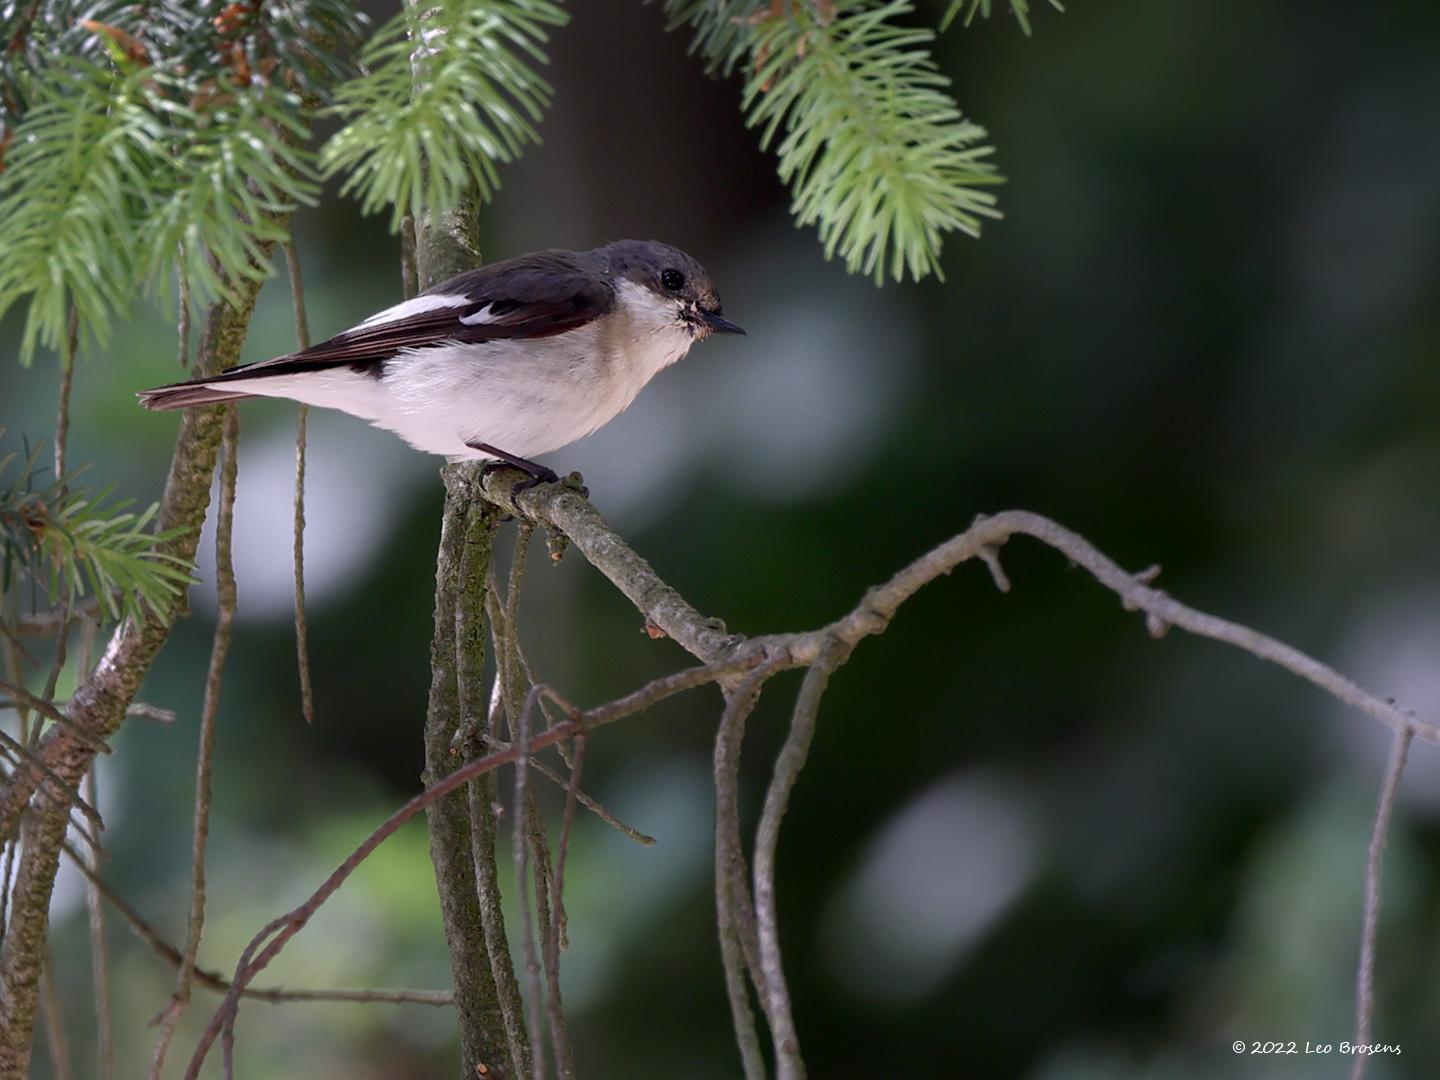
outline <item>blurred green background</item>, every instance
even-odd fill
[[[1131,568],[1163,563],[1162,585],[1182,599],[1277,634],[1430,717],[1440,716],[1440,424],[1440,52],[1440,8],[1427,0],[1347,4],[1075,0],[1063,16],[1040,4],[1028,41],[1009,18],[946,34],[938,48],[959,100],[998,144],[1005,220],[946,247],[946,282],[876,288],[826,263],[740,119],[735,83],[706,80],[654,4],[578,2],[552,49],[553,112],[485,218],[486,257],[635,236],[669,240],[705,262],[747,338],[705,343],[597,436],[551,456],[557,469],[582,469],[600,509],[699,608],[748,633],[812,627],[850,608],[864,589],[983,513],[1018,505],[1057,517]],[[781,844],[779,896],[797,1019],[813,1077],[1341,1077],[1349,1061],[1332,1056],[1236,1057],[1231,1041],[1350,1039],[1364,853],[1389,736],[1377,725],[1243,654],[1174,633],[1157,644],[1111,596],[1038,545],[1017,541],[1004,554],[1015,590],[998,596],[982,567],[966,567],[923,592],[835,678]],[[307,547],[317,722],[300,720],[289,608],[293,407],[257,401],[243,406],[236,549],[241,604],[220,719],[204,966],[228,970],[251,933],[304,895],[418,783],[439,504],[438,462],[344,415],[312,414]],[[713,926],[709,757],[719,698],[696,692],[590,740],[585,787],[660,843],[644,850],[586,816],[566,875],[571,935],[564,985],[582,1077],[710,1078],[738,1075]],[[213,604],[211,565],[141,696],[182,716],[172,728],[131,720],[100,772],[110,880],[172,939],[183,939],[195,742]],[[1404,1049],[1372,1065],[1375,1078],[1440,1076],[1440,819],[1437,754],[1416,746],[1387,852],[1375,1037]],[[415,824],[380,849],[262,980],[297,985],[449,985],[423,828]],[[425,1078],[450,1075],[455,1053],[448,1014],[421,1006],[246,1004],[237,1055],[244,1077]],[[597,703],[687,662],[673,642],[649,640],[628,604],[575,555],[532,563],[521,624],[538,672],[580,703]],[[176,378],[174,327],[140,309],[109,350],[80,365],[70,455],[127,495],[158,498],[177,419],[138,410],[132,391]],[[399,297],[398,251],[383,222],[332,196],[296,223],[314,333],[326,337]],[[120,1076],[141,1075],[173,976],[111,913]],[[92,1069],[88,941],[80,879],[64,870],[54,899],[56,965],[79,1075]],[[6,444],[51,430],[57,366],[44,358],[30,371],[0,363]],[[797,683],[775,682],[751,727],[743,786],[752,823]],[[287,288],[277,280],[265,290],[244,356],[258,360],[293,347]],[[170,1057],[178,1069],[217,998],[200,990]]]

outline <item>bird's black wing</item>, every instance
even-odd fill
[[[142,402],[151,407],[177,407],[204,402],[164,393],[194,386],[316,371],[341,366],[379,375],[383,362],[401,351],[449,343],[479,343],[492,340],[545,337],[573,330],[611,311],[615,298],[612,286],[591,268],[588,256],[556,250],[531,254],[464,273],[425,291],[420,295],[454,299],[457,303],[358,326],[300,352],[229,369],[215,375],[142,393]]]
[[[464,298],[463,302],[369,325],[363,324],[298,353],[227,371],[221,378],[242,372],[248,375],[294,373],[345,365],[367,370],[402,351],[450,342],[476,343],[490,340],[545,337],[573,330],[608,312],[614,304],[614,289],[601,277],[589,271],[584,257],[568,251],[544,251],[469,271],[425,291],[421,296]]]

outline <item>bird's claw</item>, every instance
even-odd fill
[[[521,493],[542,484],[559,483],[561,478],[551,469],[541,466],[537,466],[535,471],[531,473],[528,477],[515,485],[511,491],[511,501],[516,500]]]

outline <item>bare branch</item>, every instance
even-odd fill
[[[618,818],[602,804],[581,790],[575,789],[575,797],[579,804],[584,807],[606,824],[629,839],[645,847],[654,846],[656,839],[644,833]],[[556,785],[567,791],[567,799],[572,784],[538,758],[531,758],[529,764],[532,769]],[[492,748],[502,748],[509,743],[486,736],[486,746]],[[561,743],[556,749],[564,748]]]
[[[298,673],[301,695],[302,713],[307,723],[314,722],[313,692],[308,649],[308,626],[305,595],[303,541],[305,525],[305,490],[308,405],[298,405],[296,431],[296,462],[293,507],[294,617]],[[284,249],[291,293],[298,350],[308,349],[311,342],[298,254],[292,238],[284,245]]]
[[[17,683],[6,680],[0,680],[0,689],[12,695],[18,703],[39,713],[52,722],[66,729],[76,738],[95,751],[106,754],[113,752],[107,743],[82,727],[76,725],[66,713],[56,706],[50,698],[34,694]]]
[[[224,666],[230,645],[237,595],[233,564],[234,505],[238,472],[238,412],[232,402],[225,406],[215,547],[216,565],[217,614],[205,686],[197,751],[192,850],[192,871],[186,943],[172,999],[163,1014],[150,1068],[150,1080],[160,1080],[168,1048],[189,998],[205,919],[206,889],[205,859],[212,797],[211,780],[216,724]]]
[[[259,987],[244,989],[242,997],[276,1004],[288,1002],[418,1004],[433,1006],[453,1006],[453,993],[444,990],[371,988],[360,989]],[[182,950],[166,940],[121,896],[111,887],[85,857],[67,842],[63,851],[98,894],[112,906],[138,937],[148,945],[160,959],[177,971],[183,962]],[[196,966],[194,970],[194,985],[225,994],[232,983],[216,972]]]
[[[494,521],[478,531],[472,515],[488,514],[488,508],[471,497],[467,472],[453,465],[440,470],[447,489],[436,568],[434,631],[431,654],[431,680],[424,731],[425,784],[433,786],[473,754],[461,731],[472,724],[474,685],[483,675],[484,636],[476,618],[457,619],[459,605],[481,603],[491,550]],[[488,870],[476,866],[469,792],[465,798],[439,802],[426,809],[430,856],[434,866],[444,928],[450,954],[463,1061],[471,1069],[475,1062],[498,1061],[507,1054],[507,1036],[488,950],[486,924],[491,912],[482,909],[476,872],[493,873],[493,851]],[[494,797],[485,792],[478,800],[486,808]],[[481,826],[493,829],[493,824],[480,817]]]
[[[566,946],[566,928],[567,922],[564,905],[564,873],[576,808],[581,796],[579,786],[585,750],[585,738],[582,734],[575,739],[571,772],[563,815],[555,868],[555,880],[554,907],[556,914],[553,930],[552,952],[557,957]],[[558,985],[558,963],[554,980]]]
[[[188,266],[183,240],[179,244],[175,263],[177,282],[178,304],[177,327],[178,350],[177,363],[182,370],[189,370],[189,342],[191,327],[191,318],[188,276],[184,267]]]
[[[86,902],[90,934],[96,1021],[97,1074],[100,1080],[112,1080],[114,1073],[114,1054],[109,969],[109,958],[104,921],[103,896],[87,874]],[[93,762],[85,783],[85,793],[93,804],[98,802],[98,783]],[[99,851],[92,848],[87,860],[90,869],[99,874]],[[82,664],[82,669],[88,669],[88,657]]]
[[[67,473],[68,436],[70,423],[70,402],[73,385],[73,378],[78,342],[78,309],[73,302],[69,311],[66,337],[61,357],[61,378],[59,386],[54,444],[54,475],[56,480],[63,483]]]
[[[1380,907],[1381,865],[1392,815],[1413,737],[1411,729],[1407,727],[1395,735],[1381,788],[1371,837],[1368,846],[1365,879],[1365,897],[1357,981],[1356,1051],[1352,1063],[1351,1080],[1363,1080],[1370,1056],[1363,1050],[1370,1042],[1374,1000],[1374,976]]]
[[[740,753],[746,720],[755,707],[764,681],[781,668],[781,662],[774,658],[752,671],[738,687],[728,692],[726,706],[717,731],[713,764],[716,804],[715,843],[715,877],[717,926],[732,1020],[747,1080],[764,1080],[766,1070],[748,991],[746,973],[762,995],[764,982],[748,880],[748,871],[740,834],[738,803],[738,780]]]
[[[777,758],[757,829],[753,869],[756,919],[761,963],[764,979],[760,992],[771,1031],[779,1080],[801,1080],[805,1074],[781,960],[778,912],[775,899],[775,872],[780,824],[788,804],[789,795],[806,760],[815,729],[820,701],[833,671],[848,657],[849,647],[841,641],[829,645],[806,674],[794,708],[790,730]]]
[[[47,954],[41,976],[41,1009],[47,1044],[51,1059],[52,1073],[56,1080],[69,1080],[72,1075],[68,1041],[65,1029],[62,1007],[55,983],[52,958]]]
[[[96,596],[87,596],[75,603],[69,612],[61,609],[20,616],[11,629],[20,636],[24,637],[53,635],[68,623],[94,617],[100,611],[100,603]]]
[[[985,557],[985,549],[996,550],[1015,535],[1031,536],[1056,549],[1121,598],[1127,607],[1199,636],[1227,643],[1287,670],[1398,732],[1410,726],[1418,737],[1440,743],[1440,728],[1359,687],[1354,681],[1295,648],[1248,627],[1196,610],[1149,586],[1153,568],[1136,575],[1127,572],[1080,535],[1041,515],[1015,510],[977,519],[968,529],[919,557],[883,584],[872,588],[854,610],[828,626],[810,632],[749,639],[726,633],[722,622],[702,616],[637,555],[578,491],[558,483],[526,489],[518,506],[512,491],[526,477],[518,470],[493,470],[483,486],[484,496],[512,514],[562,531],[641,612],[696,657],[709,662],[753,648],[787,653],[793,667],[812,664],[829,641],[840,641],[852,647],[865,637],[883,632],[898,609],[922,587],[968,560]]]
[[[516,759],[514,788],[512,833],[518,908],[520,913],[521,933],[529,993],[527,1026],[532,1047],[531,1074],[534,1080],[544,1080],[544,1062],[543,1047],[539,1043],[541,1027],[540,1018],[541,1000],[544,995],[541,985],[541,970],[537,955],[531,916],[529,888],[530,878],[528,832],[527,828],[529,759],[531,755],[529,721],[536,699],[542,691],[538,687],[531,690],[513,720],[514,737],[519,753]],[[516,560],[522,559],[523,546],[516,550]],[[519,583],[512,582],[512,590]]]

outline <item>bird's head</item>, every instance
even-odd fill
[[[655,241],[623,240],[601,249],[617,285],[627,283],[643,291],[648,301],[666,311],[673,311],[676,323],[694,340],[700,340],[714,333],[744,334],[744,330],[723,317],[720,298],[707,272],[694,258],[669,245]]]

